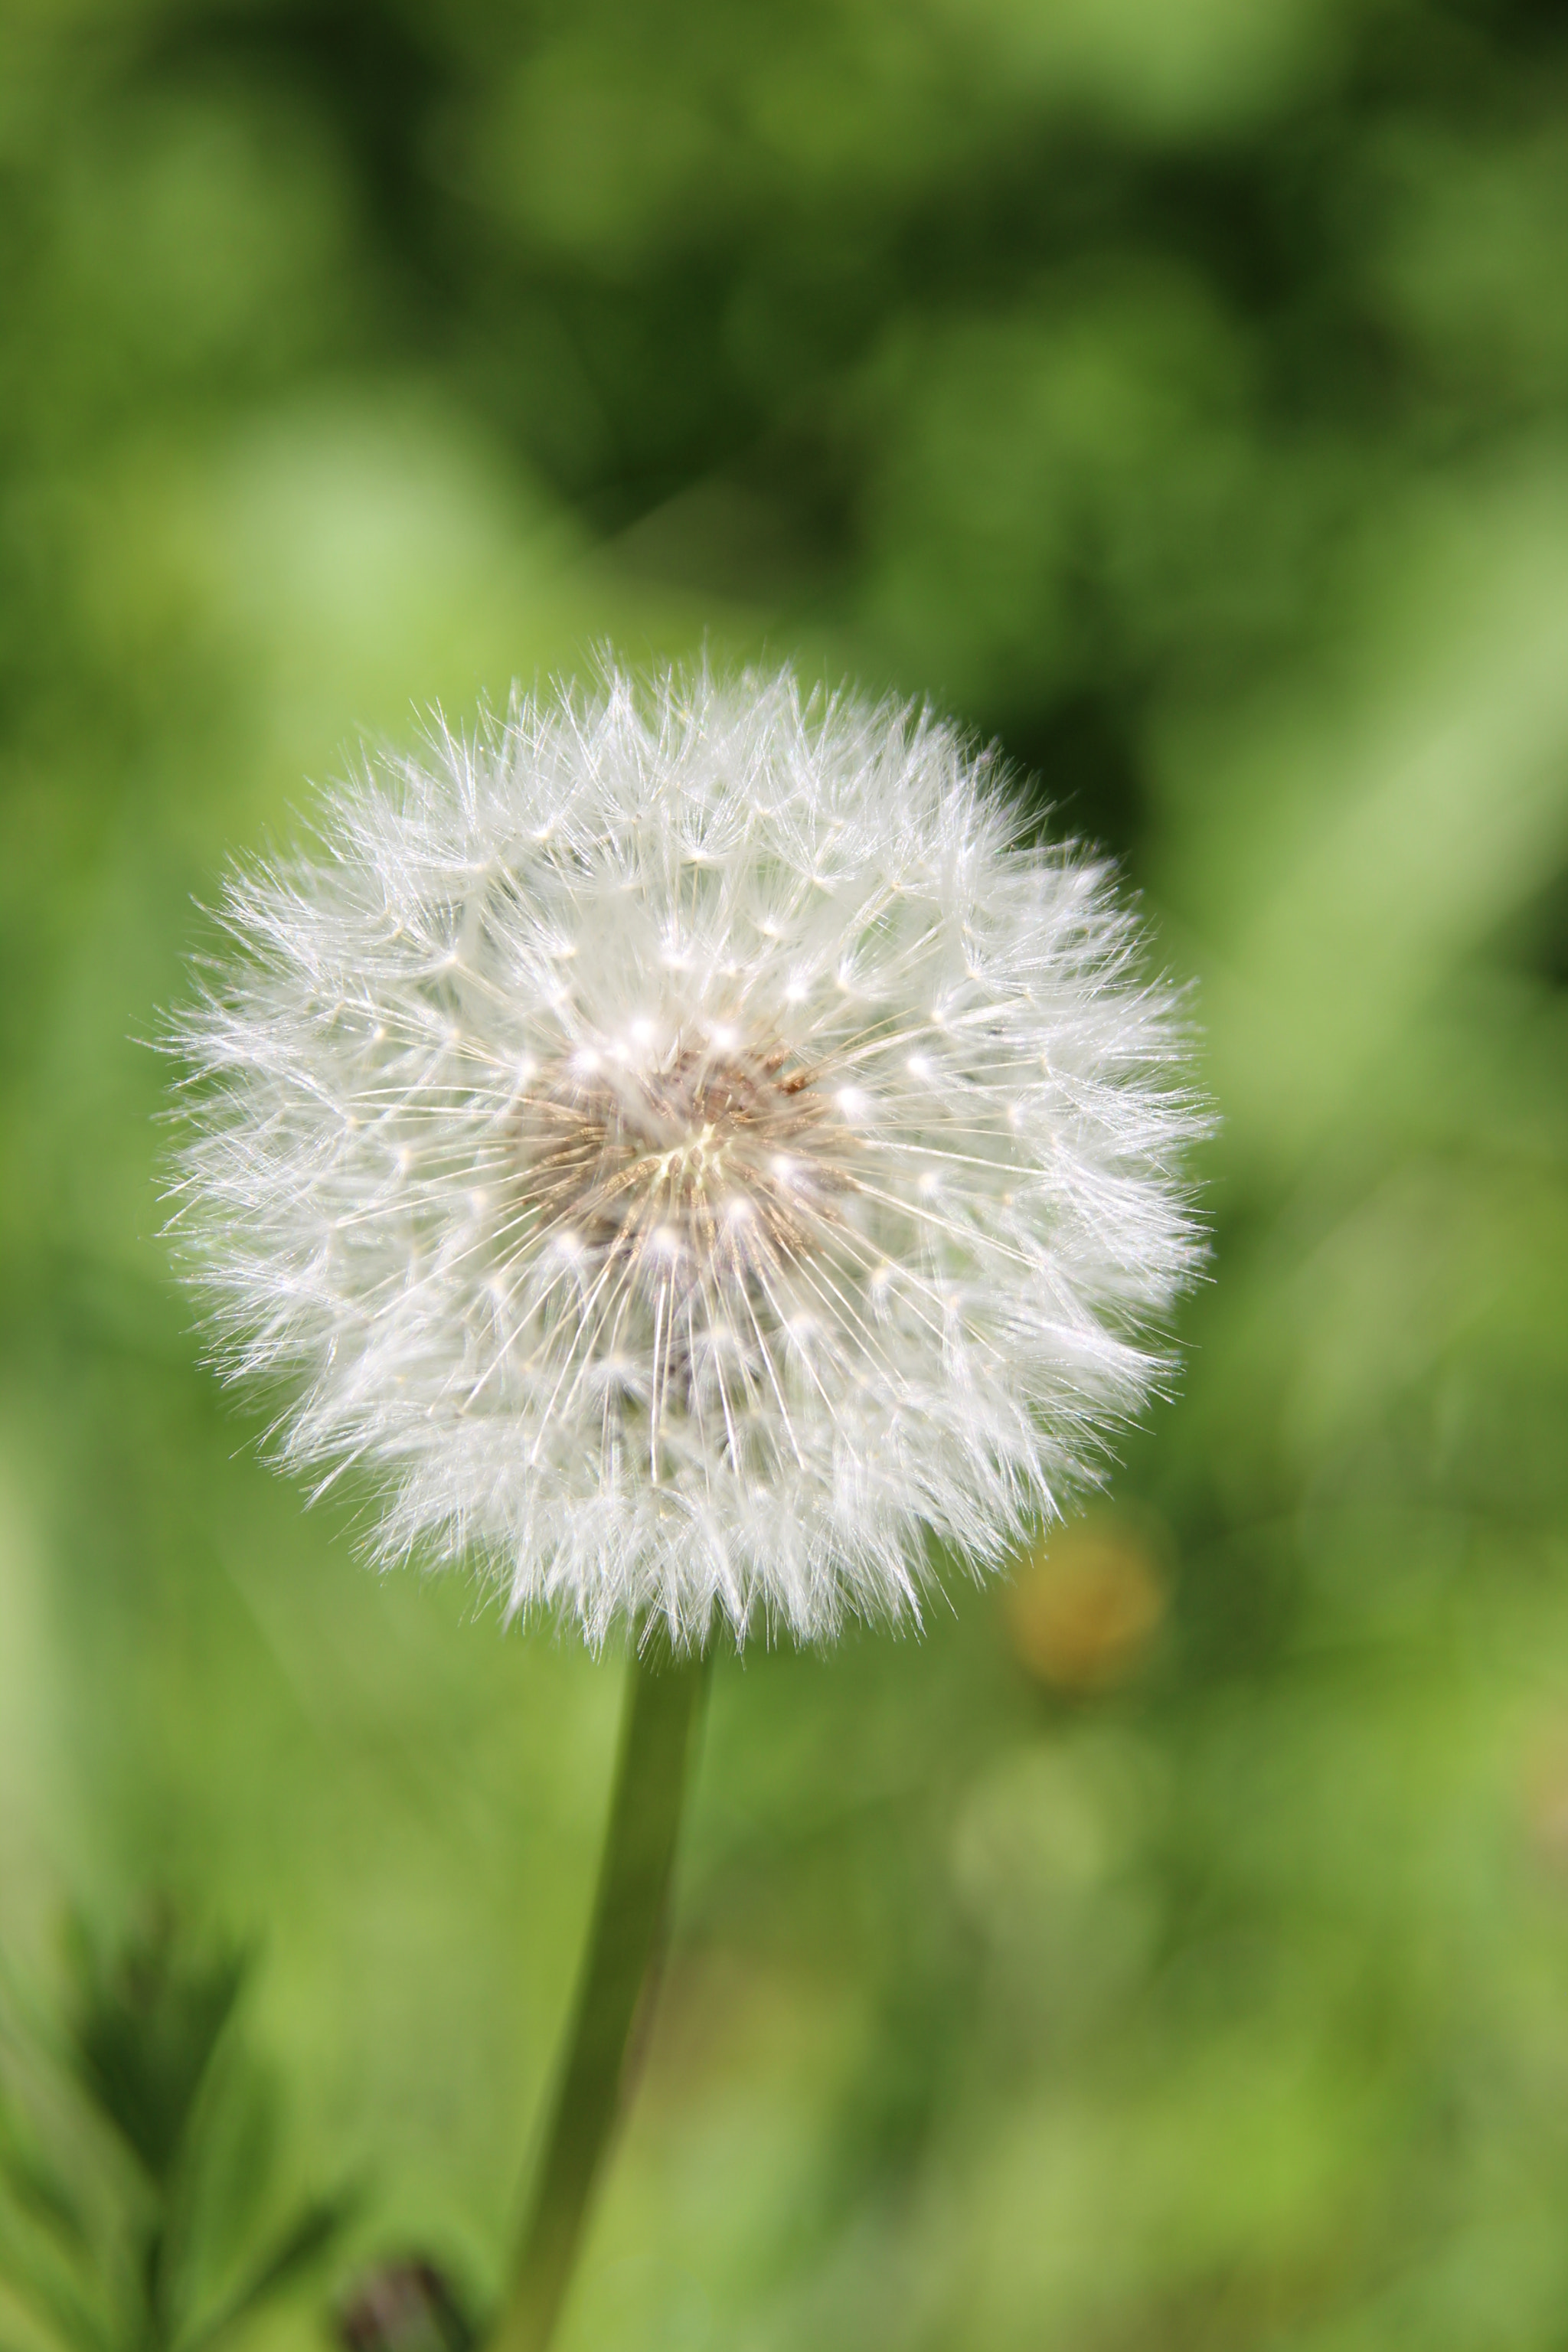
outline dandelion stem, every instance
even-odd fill
[[[545,2352],[565,2299],[595,2184],[627,2090],[632,2031],[655,1979],[697,1720],[708,1677],[706,1657],[673,1656],[657,1627],[653,1638],[633,1653],[629,1667],[617,1763],[592,1926],[511,2287],[488,2352]]]

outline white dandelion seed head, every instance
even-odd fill
[[[1183,1030],[1171,994],[1142,975],[1139,932],[1100,866],[1072,848],[1025,848],[992,772],[951,727],[905,708],[801,695],[789,675],[717,682],[706,670],[640,690],[616,674],[599,695],[523,699],[470,742],[440,731],[424,761],[380,761],[331,799],[312,853],[231,880],[224,913],[237,951],[175,1027],[192,1106],[174,1220],[210,1301],[226,1370],[297,1379],[279,1451],[289,1465],[367,1465],[382,1476],[381,1555],[479,1559],[500,1580],[512,1612],[566,1612],[591,1640],[661,1618],[679,1643],[702,1643],[716,1623],[824,1638],[849,1613],[916,1616],[931,1535],[979,1566],[996,1563],[1102,1461],[1106,1434],[1138,1409],[1166,1361],[1148,1337],[1199,1254],[1178,1163],[1202,1121],[1182,1081]]]

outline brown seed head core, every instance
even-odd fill
[[[661,1060],[640,1067],[584,1049],[548,1070],[523,1107],[519,1129],[521,1192],[536,1238],[551,1235],[566,1249],[656,1270],[660,1282],[739,1281],[811,1249],[833,1217],[832,1198],[847,1187],[847,1140],[812,1071],[796,1064],[787,1048],[705,1050],[678,1043]]]

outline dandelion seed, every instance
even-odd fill
[[[280,1450],[291,1465],[362,1462],[383,1475],[382,1555],[474,1556],[499,1575],[513,1611],[564,1610],[599,1643],[616,1624],[662,1616],[677,1643],[702,1643],[717,1620],[822,1638],[849,1612],[898,1619],[916,1608],[930,1534],[979,1567],[996,1563],[1097,1468],[1103,1436],[1138,1409],[1166,1360],[1150,1334],[1195,1264],[1196,1238],[1175,1171],[1201,1121],[1181,1080],[1182,1032],[1171,994],[1139,974],[1139,935],[1100,866],[1073,848],[1022,848],[997,778],[949,726],[902,708],[801,697],[789,676],[717,683],[704,672],[639,693],[617,675],[598,698],[525,699],[471,743],[440,734],[427,761],[383,761],[331,798],[312,854],[231,881],[225,912],[238,951],[176,1033],[195,1080],[175,1222],[210,1298],[228,1370],[303,1376]]]

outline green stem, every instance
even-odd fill
[[[626,2091],[627,2048],[638,2008],[658,1960],[698,1713],[707,1680],[707,1659],[673,1657],[663,1643],[635,1652],[630,1662],[617,1766],[594,1916],[573,2018],[511,2287],[490,2340],[489,2352],[545,2352],[565,2298],[595,2182]]]

